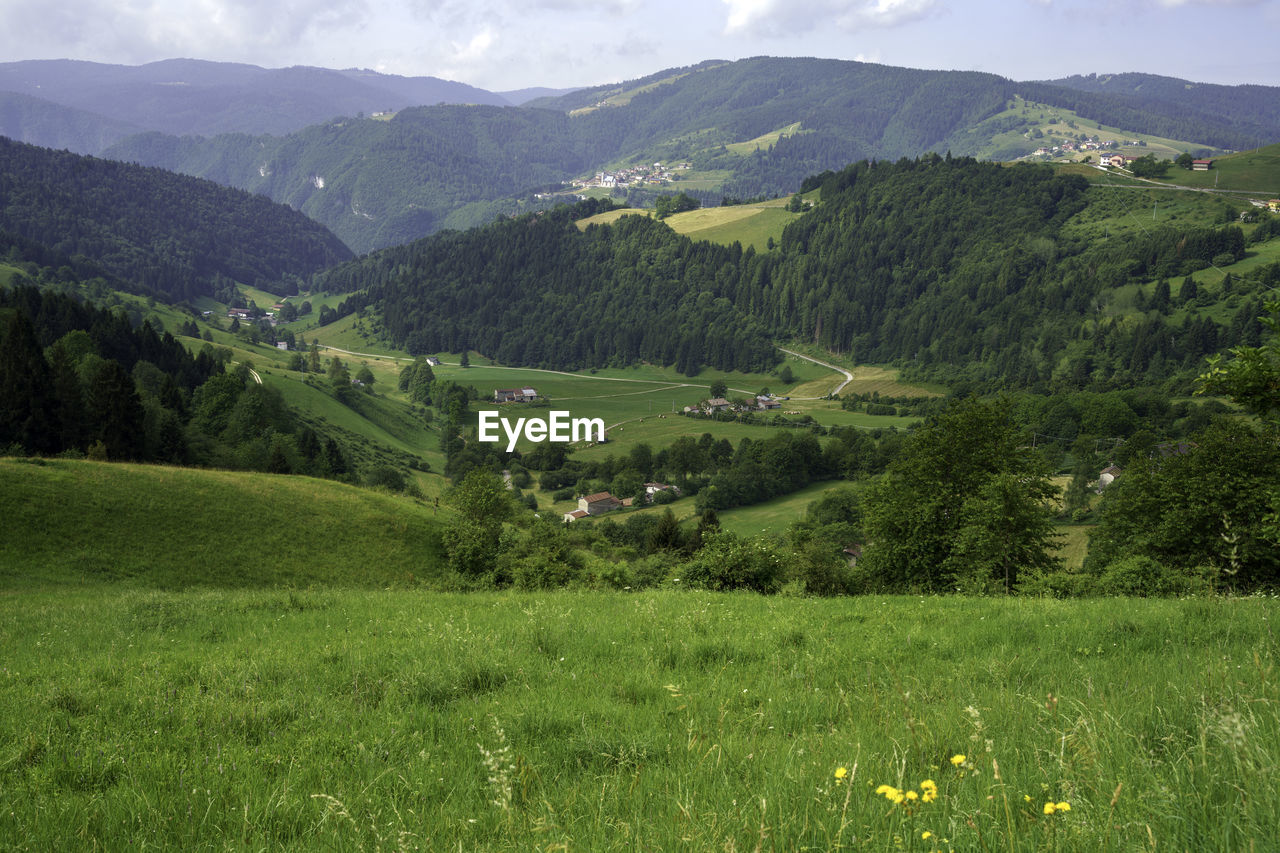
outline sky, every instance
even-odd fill
[[[441,77],[499,92],[541,85],[558,88],[611,83],[706,60],[761,56],[816,56],[921,68],[987,71],[1017,80],[1048,79],[1074,74],[1140,71],[1211,83],[1280,85],[1280,0],[1004,0],[998,3],[951,0],[54,0],[0,0],[0,61],[67,58],[132,65],[172,58],[243,62],[270,68],[305,65],[333,68],[367,68],[389,74]]]

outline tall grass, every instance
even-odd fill
[[[1239,850],[1276,848],[1280,793],[1274,781],[1280,749],[1274,600],[1080,601],[885,598],[821,601],[667,592],[637,594],[447,595],[410,591],[144,591],[23,589],[0,601],[0,847],[7,849],[251,849],[870,850]],[[900,805],[876,790],[883,784],[902,792]],[[925,779],[937,786],[937,799],[924,803]]]

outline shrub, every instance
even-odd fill
[[[687,585],[718,591],[749,589],[764,593],[775,593],[781,588],[784,573],[781,560],[771,545],[761,539],[745,539],[727,531],[718,531],[705,536],[703,548],[681,570]]]
[[[1097,580],[1098,591],[1105,595],[1118,595],[1152,597],[1184,595],[1207,591],[1207,586],[1202,576],[1186,574],[1170,569],[1151,557],[1144,555],[1133,555],[1113,561],[1105,567]]]

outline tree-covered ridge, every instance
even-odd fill
[[[1074,236],[1063,225],[1085,206],[1087,186],[1083,179],[1033,165],[1009,167],[933,155],[914,161],[864,163],[813,178],[804,186],[821,190],[822,204],[789,226],[776,250],[759,253],[693,242],[644,217],[629,217],[579,233],[570,220],[596,212],[595,202],[506,221],[476,231],[446,234],[368,256],[317,277],[316,286],[336,291],[369,290],[350,299],[343,312],[378,302],[394,341],[414,352],[478,350],[507,364],[567,368],[650,361],[690,371],[704,364],[743,370],[770,364],[769,339],[805,340],[869,363],[897,362],[921,377],[945,382],[968,381],[979,387],[1121,388],[1178,375],[1188,381],[1200,360],[1255,325],[1256,305],[1243,305],[1230,325],[1176,309],[1203,297],[1191,273],[1242,257],[1246,243],[1239,227],[1171,226],[1153,229],[1136,239],[1097,242]],[[1143,314],[1129,318],[1099,316],[1096,309],[1114,288],[1163,276]],[[1274,270],[1264,266],[1240,293],[1255,291]],[[1174,294],[1167,277],[1184,277]]]
[[[748,319],[721,295],[722,278],[740,265],[742,251],[687,240],[646,217],[625,217],[615,225],[578,230],[573,221],[596,212],[602,203],[586,202],[574,207],[500,222],[467,232],[442,234],[408,246],[389,249],[332,270],[316,279],[316,286],[336,291],[369,286],[367,301],[380,301],[386,327],[395,342],[414,353],[476,349],[504,363],[571,369],[646,361],[675,365],[690,374],[706,363],[725,369],[756,370],[772,366],[779,359],[762,324]]]
[[[175,302],[213,293],[219,281],[229,279],[253,285],[280,281],[286,273],[305,275],[351,257],[350,251],[326,229],[302,215],[262,197],[158,169],[52,151],[0,138],[0,230],[48,246],[64,255],[86,257],[139,291],[159,294]]]

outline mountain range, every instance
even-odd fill
[[[654,193],[684,190],[705,201],[790,194],[805,177],[865,158],[894,159],[937,151],[1004,161],[1030,155],[1040,146],[1041,123],[1057,118],[1081,134],[1102,125],[1169,140],[1179,150],[1198,152],[1257,147],[1280,137],[1280,91],[1273,87],[1205,85],[1147,75],[1088,76],[1043,82],[1016,82],[987,73],[916,70],[849,61],[761,57],[733,62],[709,61],[622,83],[571,91],[494,93],[443,80],[308,68],[269,69],[180,59],[133,67],[62,61],[0,64],[0,134],[36,144],[87,152],[203,177],[287,203],[324,224],[358,252],[400,244],[443,229],[460,229],[561,202],[572,180],[643,163],[687,164],[672,185],[632,183],[631,203],[652,203]]]

